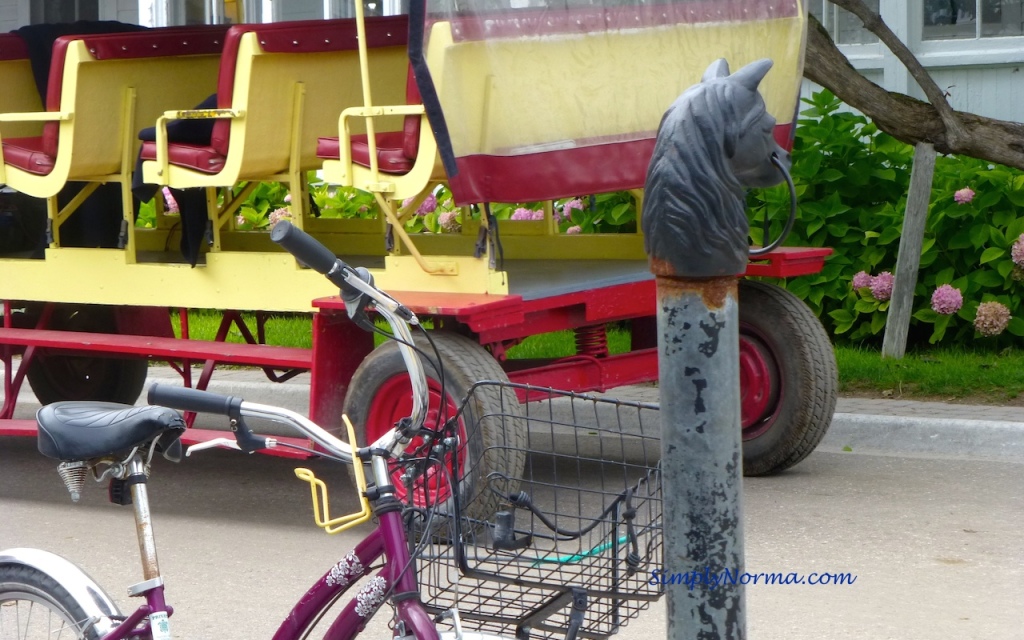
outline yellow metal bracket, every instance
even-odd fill
[[[167,111],[156,120],[156,161],[158,168],[157,174],[161,179],[159,184],[167,187],[167,178],[169,167],[169,141],[167,135],[167,126],[169,121],[188,119],[241,119],[245,117],[245,110],[219,109],[205,109],[201,110],[189,110]]]
[[[329,512],[329,503],[327,489],[325,483],[317,478],[310,469],[302,468],[296,468],[295,473],[298,478],[310,484],[314,513],[314,519],[318,527],[322,528],[329,534],[335,534],[363,523],[370,519],[372,512],[369,502],[366,496],[367,486],[363,466],[357,458],[353,457],[353,465],[357,488],[360,497],[361,511],[356,513],[331,519]],[[348,432],[349,442],[354,450],[356,441],[353,427],[348,417],[344,414],[342,417]]]

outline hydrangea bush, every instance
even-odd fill
[[[852,342],[879,341],[884,328],[901,233],[914,149],[881,132],[863,116],[841,109],[841,103],[827,90],[811,96],[795,134],[793,175],[800,202],[799,218],[787,245],[832,246],[835,251],[819,274],[790,279],[785,286],[815,310],[834,337]],[[971,158],[942,156],[937,159],[915,296],[909,344],[963,342],[996,338],[996,344],[1024,334],[1024,173]],[[764,216],[767,211],[773,235],[783,226],[790,199],[784,186],[751,193],[751,236],[760,244]],[[997,302],[1007,313],[992,311],[991,302]]]

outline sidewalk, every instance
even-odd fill
[[[973,405],[888,399],[839,398],[831,427],[818,448],[824,451],[916,456],[920,455],[1024,462],[1024,407]],[[304,414],[308,413],[309,373],[280,384],[270,382],[261,371],[248,369],[224,369],[216,371],[209,387],[211,391],[238,396],[284,407]],[[657,403],[660,397],[655,385],[633,385],[612,389],[604,395],[630,401]],[[181,385],[181,377],[169,367],[150,366],[147,388],[154,383]],[[31,418],[39,405],[26,383],[21,392],[16,417]],[[210,423],[203,420],[197,426],[216,427],[220,423]],[[199,378],[199,370],[194,370],[193,383]],[[139,403],[145,403],[145,389]]]

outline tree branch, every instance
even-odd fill
[[[942,101],[961,125],[960,135],[951,132],[936,106],[899,93],[889,92],[866,78],[855,69],[838,49],[823,26],[811,16],[808,28],[807,52],[804,73],[806,78],[830,90],[839,98],[871,119],[879,129],[904,142],[913,145],[923,141],[932,143],[939,152],[965,155],[1018,168],[1024,170],[1024,125],[952,110],[943,96]]]
[[[936,110],[947,130],[947,136],[954,145],[964,134],[962,123],[947,101],[944,93],[909,49],[877,14],[864,4],[863,0],[829,0],[835,5],[845,9],[859,18],[867,30],[876,35],[880,40],[902,63],[921,88],[930,102]]]

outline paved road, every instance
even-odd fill
[[[746,480],[745,495],[748,571],[851,572],[858,576],[854,586],[760,586],[748,588],[748,629],[750,639],[933,639],[943,637],[992,640],[1021,638],[1024,620],[1024,464],[818,452],[780,477]],[[327,536],[312,526],[307,488],[292,477],[289,461],[223,452],[208,452],[179,466],[158,462],[150,485],[168,597],[178,610],[173,619],[175,638],[269,638],[295,597],[348,549],[357,535]],[[0,437],[0,547],[40,546],[74,559],[111,592],[123,609],[133,608],[123,589],[140,578],[130,511],[105,503],[105,490],[96,484],[87,490],[81,504],[71,505],[52,464],[35,454],[31,441]],[[621,634],[627,640],[664,637],[664,606],[658,603]],[[335,487],[336,511],[351,503],[342,488],[348,486],[345,473],[320,463],[313,467]]]

